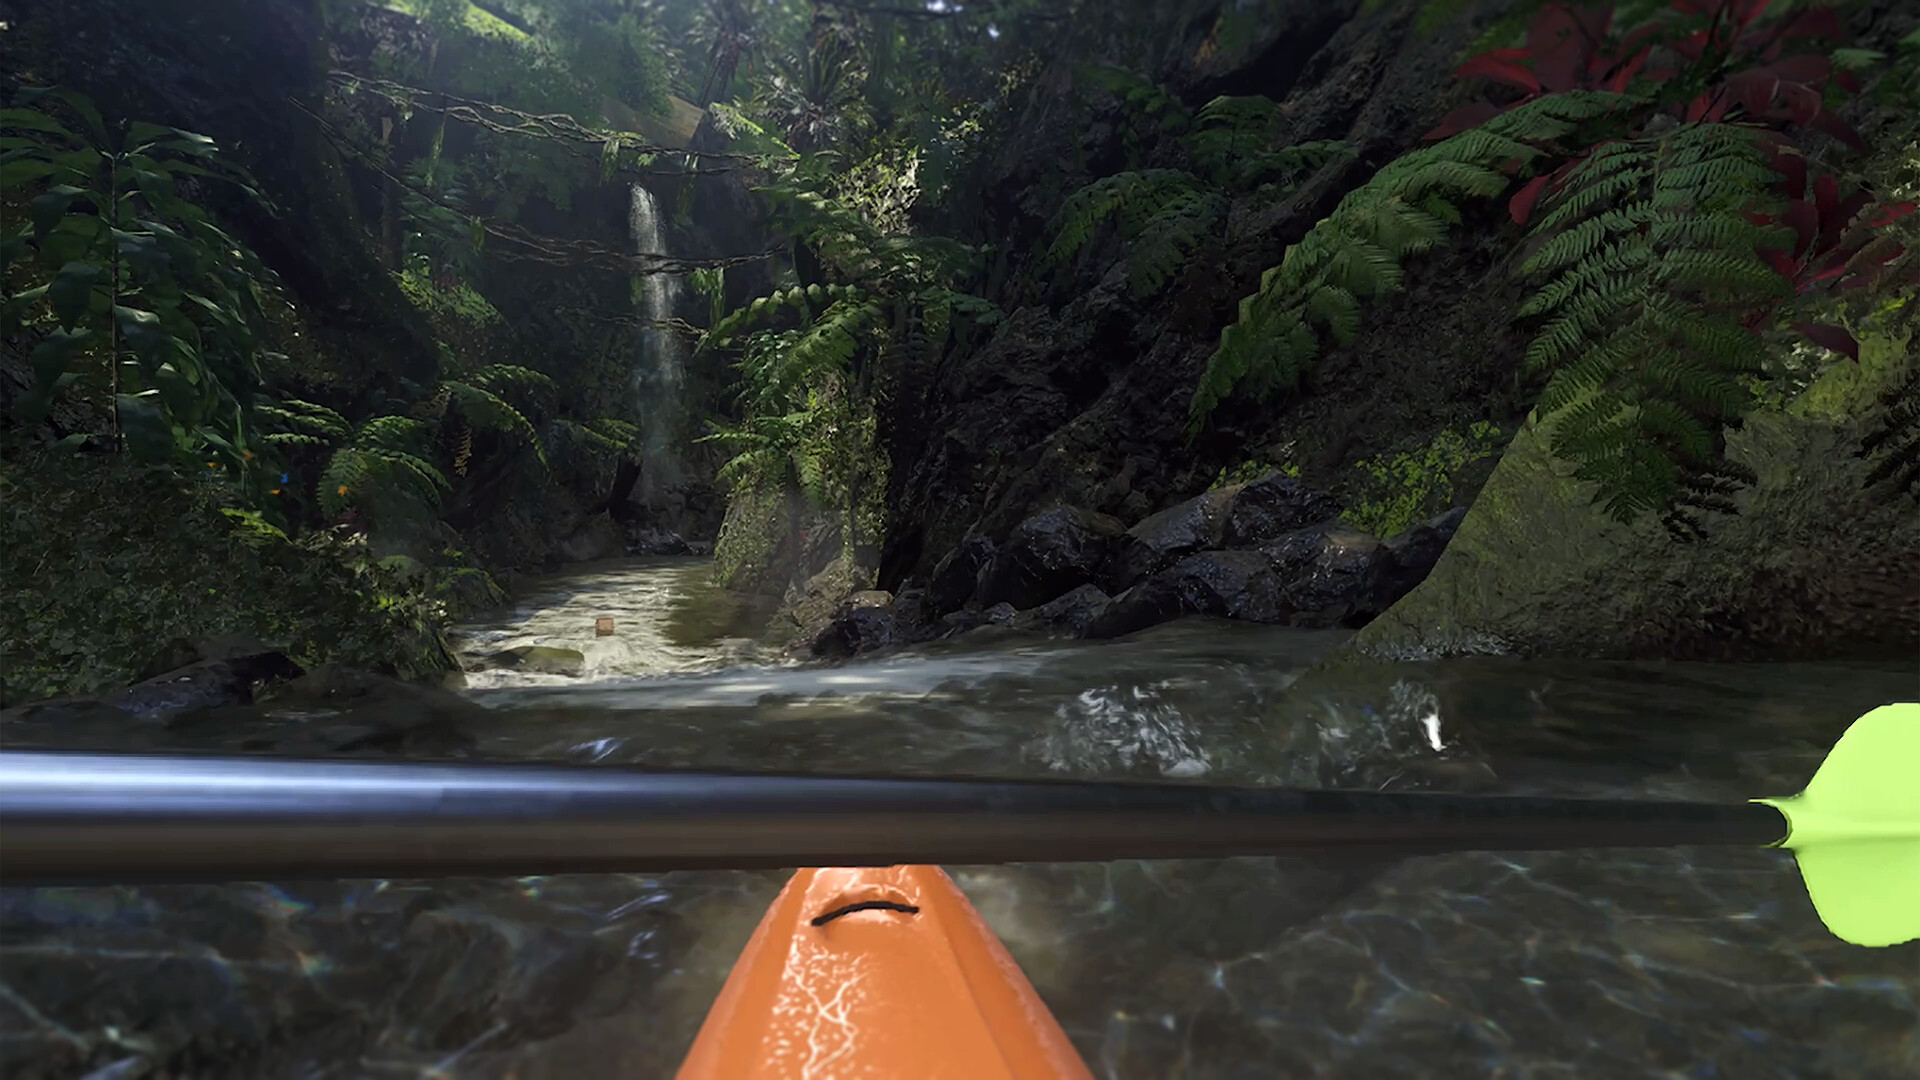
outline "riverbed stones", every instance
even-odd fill
[[[106,721],[114,719],[164,725],[182,716],[208,710],[248,705],[260,687],[302,675],[302,669],[283,654],[266,646],[215,641],[196,644],[183,640],[172,642],[157,655],[172,659],[202,657],[122,689],[93,697],[75,697],[28,704],[0,712],[0,719],[45,722],[68,716],[76,721]]]
[[[1113,602],[1089,625],[1086,636],[1098,638],[1121,636],[1182,615],[1205,615],[1271,623],[1284,622],[1287,612],[1280,595],[1285,581],[1277,575],[1271,558],[1257,550],[1203,552],[1187,557],[1114,598]]]
[[[1020,610],[1042,604],[1083,584],[1097,581],[1108,563],[1126,539],[1126,528],[1117,518],[1064,504],[1031,516],[1016,527],[987,570],[977,600],[986,607],[1005,602]]]
[[[1387,540],[1374,585],[1373,606],[1381,612],[1409,592],[1429,575],[1468,512],[1465,506],[1452,509]]]

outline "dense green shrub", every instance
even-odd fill
[[[498,594],[477,570],[428,572],[405,559],[374,559],[362,539],[340,530],[291,539],[253,513],[222,504],[217,486],[118,459],[84,456],[33,461],[10,459],[0,470],[0,704],[58,695],[94,692],[129,681],[163,644],[177,637],[244,635],[282,649],[299,663],[337,662],[411,676],[449,669],[454,663],[440,629],[453,608],[494,601]]]

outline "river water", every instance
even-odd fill
[[[586,676],[474,672],[467,693],[488,710],[470,724],[475,754],[649,765],[997,776],[1068,776],[1723,800],[1796,791],[1852,716],[1917,691],[1915,670],[1853,665],[1536,664],[1498,658],[1428,664],[1320,666],[1342,635],[1207,621],[1180,622],[1109,644],[984,636],[836,667],[781,662],[752,643],[748,613],[708,586],[699,562],[656,561],[593,567],[535,585],[513,605],[461,629],[460,647],[475,659],[524,643],[581,650]],[[1509,855],[1176,861],[949,868],[1032,980],[1100,1078],[1825,1078],[1907,1080],[1920,1076],[1920,944],[1871,951],[1840,944],[1821,928],[1787,855],[1756,849],[1666,849]],[[703,873],[0,892],[0,1076],[27,1077],[440,1078],[590,1080],[668,1076],[784,873]],[[598,615],[615,617],[613,637],[593,633]]]

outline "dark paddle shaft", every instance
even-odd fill
[[[1244,856],[1371,848],[1398,852],[1688,845],[1768,845],[1783,839],[1788,827],[1780,812],[1764,805],[1209,787],[1159,784],[828,777],[649,771],[594,767],[335,761],[0,751],[0,881],[6,884],[536,874],[925,863],[948,864]]]

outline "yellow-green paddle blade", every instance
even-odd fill
[[[1790,833],[1777,845],[1792,849],[1816,912],[1834,935],[1858,946],[1889,946],[1920,938],[1920,703],[1901,703],[1879,707],[1856,720],[1837,743],[1804,790],[1794,797],[1753,800],[1776,807],[1787,818]]]

